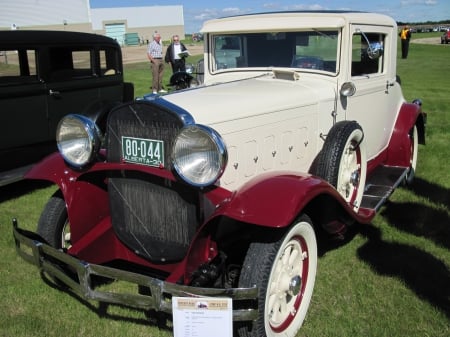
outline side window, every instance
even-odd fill
[[[92,63],[91,50],[74,50],[66,48],[51,48],[49,51],[50,73],[50,79],[58,81],[62,80],[83,79],[96,76]]]
[[[384,45],[385,35],[378,33],[355,33],[352,38],[352,68],[351,72],[352,76],[360,76],[381,73],[384,71],[384,58],[383,54],[377,58],[370,57],[369,43],[372,46],[383,47]]]
[[[120,73],[119,60],[118,50],[113,48],[108,48],[104,49],[100,49],[99,53],[101,74],[103,76],[109,76],[113,75],[118,74]]]
[[[0,52],[0,85],[11,85],[37,82],[36,57],[36,50],[4,50]]]

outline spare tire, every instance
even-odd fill
[[[319,155],[316,166],[313,173],[317,176],[329,182],[350,205],[354,211],[358,211],[363,195],[366,179],[367,166],[366,153],[363,141],[364,135],[362,128],[356,121],[341,121],[334,125],[327,136],[322,149]]]

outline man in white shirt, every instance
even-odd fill
[[[186,71],[185,64],[185,58],[187,57],[188,53],[187,49],[183,43],[181,43],[178,35],[173,35],[172,42],[167,49],[165,56],[165,61],[171,64],[172,69],[173,73],[181,71]]]

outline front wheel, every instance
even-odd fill
[[[67,211],[65,202],[60,192],[56,192],[49,200],[44,209],[39,219],[37,231],[40,236],[46,240],[48,244],[57,249],[68,249],[70,246],[70,225],[68,219]]]
[[[244,337],[258,337],[262,336],[273,337],[282,336],[295,337],[305,318],[309,305],[314,287],[317,265],[317,245],[315,233],[310,219],[305,214],[297,219],[292,227],[283,238],[275,242],[257,242],[251,243],[244,262],[239,282],[239,287],[258,287],[258,305],[260,313],[258,318],[251,327],[246,326],[239,329],[239,336]]]

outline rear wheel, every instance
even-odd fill
[[[363,195],[366,178],[367,165],[364,144],[362,143],[364,136],[361,126],[354,121],[341,121],[334,125],[327,136],[323,147],[319,156],[315,174],[327,181],[334,186],[341,196],[353,207],[354,211],[358,211]]]
[[[250,245],[243,266],[239,282],[239,287],[258,287],[258,304],[260,315],[251,328],[247,326],[239,328],[240,337],[248,336],[255,337],[263,336],[272,337],[280,336],[295,337],[302,324],[308,309],[314,287],[317,264],[317,246],[315,234],[311,221],[307,216],[303,215],[296,220],[294,224],[284,237],[276,242],[255,242]]]
[[[409,134],[410,144],[410,164],[408,172],[405,178],[405,183],[409,185],[412,184],[412,183],[414,179],[417,162],[418,154],[418,131],[416,126],[415,126],[410,130]]]

